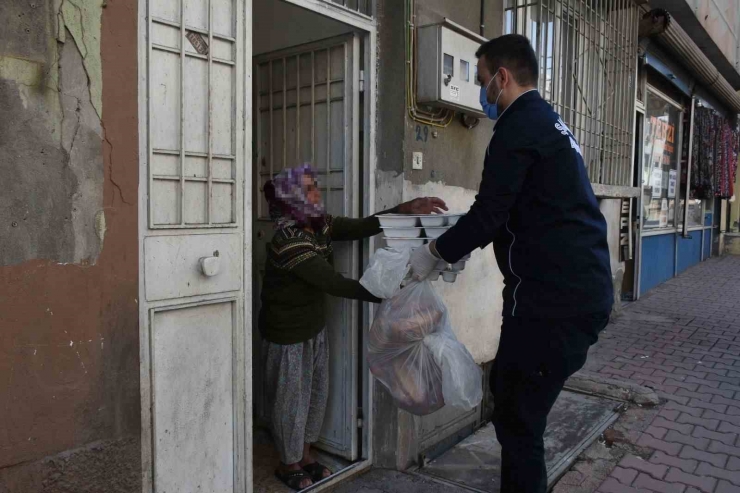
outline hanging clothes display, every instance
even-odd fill
[[[697,199],[706,199],[717,197],[725,199],[732,197],[740,147],[740,134],[736,126],[731,125],[729,121],[708,108],[697,107],[694,119],[694,138],[692,151],[691,182],[691,197]]]

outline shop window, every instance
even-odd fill
[[[646,117],[644,126],[643,167],[642,185],[643,191],[643,225],[645,229],[670,228],[677,226],[676,216],[680,215],[681,207],[675,207],[679,185],[678,170],[677,136],[681,112],[675,104],[648,90],[646,98]]]

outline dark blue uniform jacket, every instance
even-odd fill
[[[554,110],[535,90],[520,95],[499,117],[485,155],[483,175],[478,195],[469,212],[436,241],[437,250],[446,262],[455,262],[477,248],[483,248],[492,243],[499,267],[505,278],[504,316],[544,318],[562,318],[610,312],[613,302],[613,292],[606,224],[591,187],[580,149],[573,134]]]

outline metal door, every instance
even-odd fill
[[[249,13],[250,0],[139,0],[140,31],[140,195],[140,328],[142,423],[143,490],[147,492],[245,492],[247,479],[246,418],[245,332],[244,327],[244,123],[243,119],[245,35],[244,20]]]
[[[262,191],[264,183],[281,170],[308,161],[319,170],[319,182],[329,214],[356,217],[359,213],[359,145],[358,141],[359,113],[359,37],[348,35],[261,56],[255,60],[255,160],[255,211],[254,239],[255,263],[255,327],[259,306],[259,291],[265,263],[265,246],[271,239],[273,227]],[[350,460],[357,459],[358,305],[354,301],[332,298],[328,302],[328,330],[330,350],[330,396],[319,447]],[[358,244],[334,243],[335,269],[345,276],[358,278]],[[257,413],[263,421],[269,420],[269,410],[265,408],[261,365],[254,365],[253,384]],[[261,345],[257,334],[254,341],[254,362],[262,361],[258,351]]]

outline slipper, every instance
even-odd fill
[[[324,471],[329,471],[329,476],[333,473],[328,468],[318,462],[314,462],[303,467],[303,470],[309,474],[313,482],[316,483],[326,478],[324,476]]]
[[[311,476],[307,472],[303,470],[288,471],[282,472],[276,469],[275,476],[279,479],[286,485],[291,488],[297,491],[300,491],[313,485],[306,486],[305,488],[300,487],[301,482],[307,479],[311,479]]]

